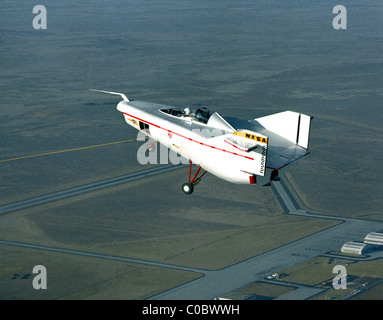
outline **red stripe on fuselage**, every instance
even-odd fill
[[[241,155],[237,153],[223,149],[200,142],[191,138],[187,137],[175,132],[168,129],[163,128],[160,126],[155,124],[136,117],[136,116],[131,115],[124,112],[122,113],[130,117],[131,117],[150,125],[166,131],[181,137],[188,140],[210,148],[218,150],[224,152],[232,154],[238,156],[243,157],[250,160],[254,160],[255,159],[247,156]]]

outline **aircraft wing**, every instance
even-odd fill
[[[282,168],[287,165],[301,158],[310,153],[305,149],[296,145],[293,145],[285,149],[277,149],[273,147],[269,148],[267,157],[266,166],[267,168],[278,169]]]

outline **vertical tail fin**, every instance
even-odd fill
[[[252,120],[251,122],[256,122],[263,126],[266,129],[281,136],[282,137],[308,150],[310,129],[311,121],[312,117],[307,115],[291,111],[282,112],[259,118]]]
[[[299,114],[298,128],[297,133],[297,144],[302,147],[306,149],[308,149],[309,143],[310,130],[311,122],[312,117],[304,114]]]

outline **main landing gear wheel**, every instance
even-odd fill
[[[199,166],[193,178],[191,180],[191,172],[192,162],[190,159],[189,164],[189,181],[184,183],[182,186],[182,189],[185,194],[191,194],[194,190],[194,186],[198,184],[201,180],[204,174],[205,175],[207,171],[204,171],[200,177],[197,177],[198,174],[201,168],[201,166]]]
[[[194,191],[194,187],[192,183],[190,182],[186,182],[182,185],[182,189],[185,194],[190,194]]]

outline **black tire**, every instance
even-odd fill
[[[275,169],[271,172],[270,179],[270,181],[273,181],[278,180],[278,171],[279,170]]]
[[[182,191],[186,194],[190,194],[194,191],[194,187],[192,183],[188,182],[185,182],[182,186]]]

